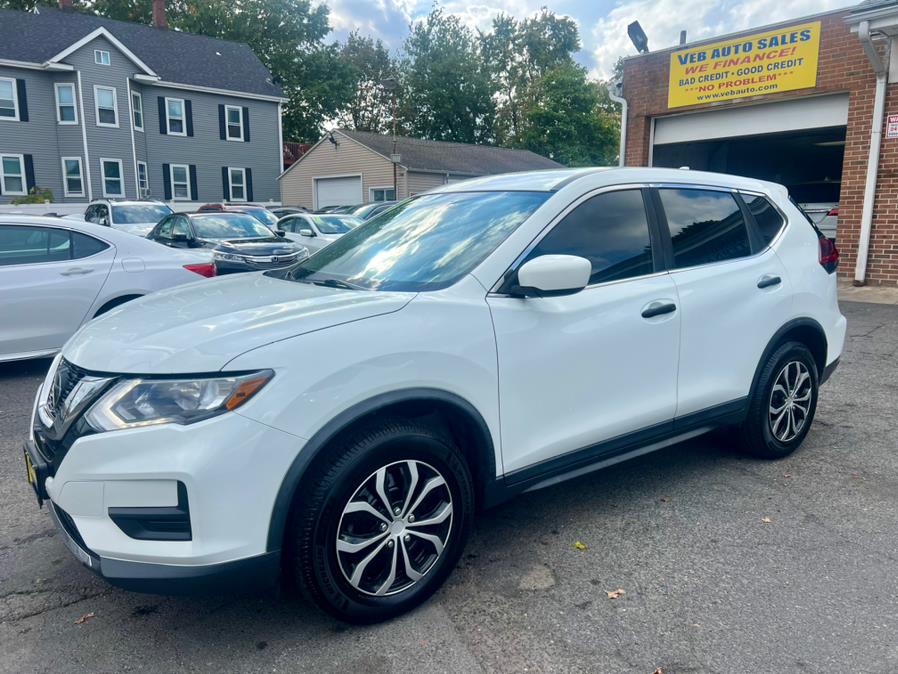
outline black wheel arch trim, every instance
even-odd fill
[[[440,389],[420,387],[396,390],[372,397],[350,407],[331,419],[309,439],[294,459],[283,479],[272,509],[268,533],[266,551],[271,552],[281,549],[291,506],[297,489],[307,469],[332,440],[364,417],[383,408],[403,403],[418,403],[431,401],[452,406],[474,423],[481,441],[475,450],[477,458],[485,462],[481,472],[485,479],[475,486],[479,499],[493,491],[497,479],[495,455],[495,448],[489,427],[476,407],[459,395]]]
[[[828,352],[828,343],[825,331],[819,322],[809,317],[803,317],[789,320],[777,330],[768,342],[757,365],[752,381],[750,392],[750,398],[755,393],[763,366],[788,333],[798,328],[810,328],[820,335],[824,347],[823,364],[816,363],[818,367],[818,384],[823,383],[819,379],[824,373],[826,366],[826,359]]]

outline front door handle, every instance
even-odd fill
[[[779,276],[773,275],[763,275],[757,284],[758,289],[762,289],[778,285],[783,281]]]
[[[82,275],[91,273],[92,269],[88,268],[78,267],[73,267],[61,272],[60,271],[60,275],[67,276]]]
[[[675,304],[671,302],[656,301],[651,303],[643,309],[641,316],[644,318],[650,318],[674,312],[677,308]]]

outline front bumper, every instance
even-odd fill
[[[188,426],[166,425],[88,435],[77,438],[61,458],[43,454],[31,435],[24,446],[31,463],[38,500],[46,503],[70,551],[80,562],[114,584],[138,591],[175,593],[203,591],[236,582],[256,588],[273,583],[278,577],[280,551],[267,543],[274,502],[283,478],[305,441],[233,412]],[[159,515],[187,517],[186,535],[162,537],[142,527],[144,511],[158,524]]]

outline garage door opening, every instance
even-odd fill
[[[786,186],[795,200],[801,204],[827,236],[835,238],[845,144],[846,126],[827,128],[689,142],[654,145],[653,166],[676,168],[686,166],[693,170],[704,170],[733,174],[777,182]]]
[[[321,209],[330,206],[346,206],[359,205],[363,203],[362,192],[362,176],[342,176],[340,177],[314,178],[315,194],[314,205],[315,209]]]

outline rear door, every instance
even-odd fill
[[[657,188],[655,194],[670,275],[677,288],[682,316],[677,397],[677,417],[708,411],[724,412],[728,403],[737,406],[748,394],[758,363],[771,337],[791,317],[792,297],[787,271],[773,250],[759,233],[742,197],[734,191],[715,187],[672,186]]]
[[[56,350],[80,327],[105,282],[115,256],[115,249],[105,242],[82,233],[60,228],[26,225],[0,224],[0,314],[4,328],[0,332],[0,355],[35,353]]]

